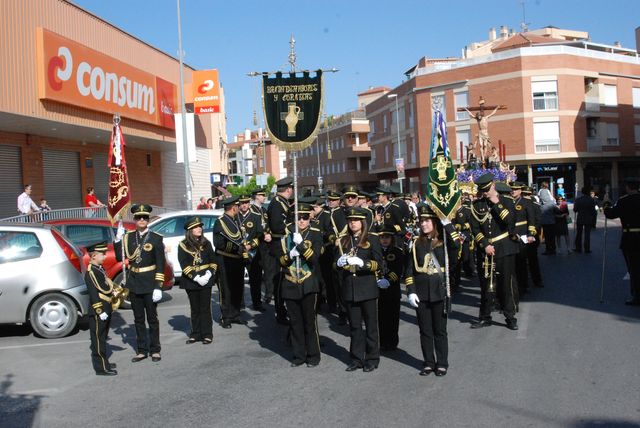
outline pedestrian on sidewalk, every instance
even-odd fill
[[[572,253],[569,244],[569,237],[568,224],[571,220],[569,214],[568,206],[564,197],[559,196],[557,199],[557,205],[560,212],[555,216],[556,220],[556,230],[557,248],[560,248],[563,240],[564,240],[567,254]]]
[[[23,189],[25,190],[20,194],[17,199],[17,209],[20,214],[26,215],[30,215],[40,210],[38,206],[35,204],[31,198],[32,188],[31,184],[26,184]]]

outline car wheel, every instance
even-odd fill
[[[131,309],[131,304],[129,298],[126,298],[120,306],[119,309]],[[122,285],[121,284],[123,280],[123,273],[121,272],[116,275],[116,276],[113,281],[113,282],[118,285]]]
[[[76,326],[78,318],[77,307],[71,298],[63,294],[57,293],[52,293],[41,296],[32,303],[30,311],[30,324],[37,335],[46,338],[58,338],[66,336],[71,333]]]

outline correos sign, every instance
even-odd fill
[[[37,28],[37,39],[39,86],[39,98],[80,106],[109,114],[118,113],[122,116],[171,129],[175,128],[173,113],[176,105],[176,86],[167,81],[128,65],[120,61],[42,28]]]

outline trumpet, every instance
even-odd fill
[[[119,308],[121,304],[125,301],[129,294],[129,289],[122,287],[118,285],[114,284],[111,298],[111,302],[112,310],[115,311]]]
[[[484,269],[484,278],[489,281],[488,291],[492,293],[496,292],[495,277],[496,271],[495,273],[496,264],[494,260],[494,256],[485,255],[484,261],[482,265]]]

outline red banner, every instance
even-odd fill
[[[110,140],[108,164],[110,172],[108,200],[107,208],[108,216],[113,225],[119,218],[123,218],[131,203],[131,194],[129,185],[125,159],[125,140],[119,124],[114,124]]]

